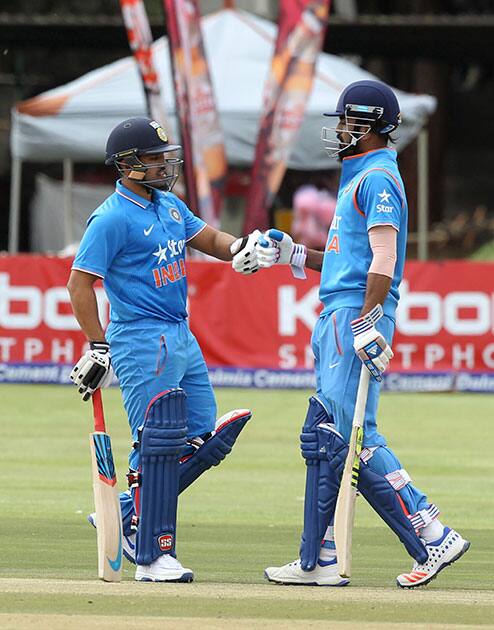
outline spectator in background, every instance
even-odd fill
[[[310,248],[318,250],[324,250],[328,232],[334,213],[336,202],[336,198],[328,191],[318,190],[315,186],[309,185],[305,185],[300,187],[295,193],[293,199],[293,213],[292,234],[295,240],[300,242]]]

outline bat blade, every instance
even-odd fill
[[[106,432],[96,431],[90,434],[90,445],[92,464],[93,488],[96,515],[98,558],[98,575],[100,579],[109,582],[120,582],[122,573],[122,533],[120,501],[116,483],[116,477],[110,438]]]
[[[363,443],[363,426],[370,376],[370,371],[362,364],[356,403],[348,452],[340,485],[335,512],[334,525],[335,544],[337,553],[338,572],[343,577],[349,578],[351,574],[352,554],[352,538],[360,461],[360,455]]]

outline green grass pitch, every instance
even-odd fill
[[[494,517],[493,398],[486,395],[448,394],[384,394],[380,402],[380,428],[414,480],[441,509],[444,522],[456,528],[473,543],[468,554],[424,589],[403,592],[394,586],[395,575],[411,567],[411,558],[362,499],[358,500],[354,538],[352,586],[343,589],[284,587],[269,584],[263,580],[263,568],[296,559],[302,520],[305,468],[298,449],[298,436],[305,414],[309,392],[289,391],[217,390],[219,413],[235,407],[251,407],[255,413],[226,462],[206,473],[179,498],[178,558],[195,572],[196,580],[192,585],[134,584],[132,564],[125,563],[123,584],[103,584],[96,579],[96,538],[85,517],[93,509],[88,436],[91,426],[91,407],[81,402],[72,387],[4,385],[0,387],[3,416],[0,573],[0,628],[102,628],[179,627],[198,628],[299,628],[318,627],[433,628],[494,625]],[[123,490],[129,441],[127,424],[118,390],[104,391],[104,400],[120,484]]]

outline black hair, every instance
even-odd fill
[[[390,124],[385,121],[381,120],[375,120],[371,125],[371,132],[372,132],[382,138],[386,141],[386,145],[389,144],[396,144],[396,139],[391,135],[392,131],[383,134],[379,131]]]

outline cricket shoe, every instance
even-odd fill
[[[149,565],[137,565],[135,576],[135,581],[150,582],[192,582],[194,577],[193,573],[190,569],[184,568],[178,560],[169,554],[165,554],[159,556],[154,562]]]
[[[122,542],[122,547],[123,553],[129,562],[136,564],[136,535],[135,533],[128,536],[124,534]],[[97,527],[96,522],[96,513],[91,513],[87,518],[88,522],[95,528]]]
[[[402,574],[397,577],[397,585],[402,588],[413,589],[428,584],[431,580],[435,579],[440,571],[453,563],[466,553],[470,546],[470,542],[464,540],[458,532],[447,527],[445,527],[442,537],[434,542],[425,544],[428,555],[428,560],[423,564],[415,563],[411,572]]]
[[[297,560],[280,567],[268,567],[264,572],[265,577],[271,582],[287,585],[328,586],[345,586],[349,584],[349,580],[340,576],[338,571],[336,558],[326,562],[319,560],[317,565],[313,571],[304,571],[301,567],[300,559]]]

